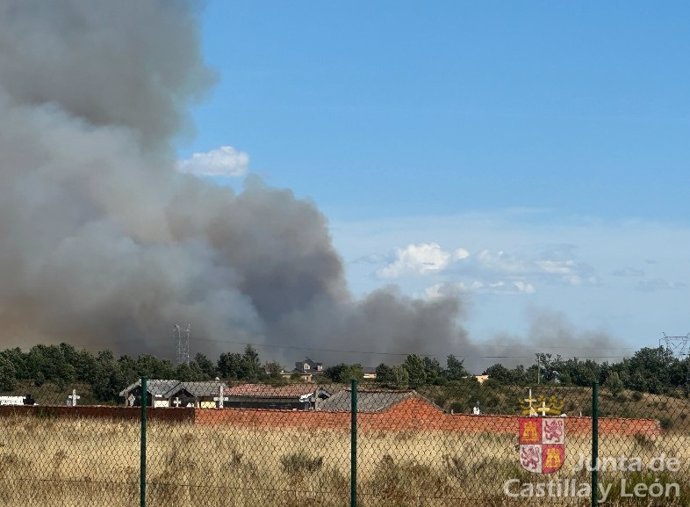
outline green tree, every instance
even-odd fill
[[[84,350],[80,350],[74,355],[72,365],[74,366],[77,379],[80,382],[92,384],[96,381],[98,372],[96,356],[88,351]]]
[[[361,364],[349,364],[342,363],[326,368],[323,375],[335,382],[342,383],[349,383],[352,379],[359,380],[363,377],[363,369]]]
[[[174,379],[176,376],[176,369],[170,360],[163,360],[149,354],[145,354],[137,357],[135,364],[137,378],[145,376],[152,379]]]
[[[464,367],[463,360],[459,360],[452,354],[447,357],[445,375],[448,380],[453,381],[461,380],[461,379],[470,375]]]
[[[194,357],[194,361],[205,378],[209,380],[214,378],[218,376],[218,371],[216,366],[205,354],[197,353]]]
[[[426,384],[436,384],[440,382],[442,378],[442,367],[437,359],[426,356],[423,359],[424,375]]]
[[[402,366],[407,370],[410,387],[415,388],[425,385],[426,381],[426,375],[424,362],[422,358],[416,354],[412,354],[407,356]]]
[[[96,362],[96,377],[92,385],[92,391],[95,397],[99,402],[110,403],[119,401],[119,393],[123,388],[137,380],[137,374],[134,369],[135,361],[125,356],[125,360],[116,360],[112,352],[108,350],[97,353],[95,358]],[[133,367],[127,371],[128,377],[122,372],[129,366]]]
[[[6,392],[14,390],[17,384],[16,371],[14,366],[4,353],[0,353],[0,391],[4,391]]]
[[[270,383],[274,385],[283,384],[287,383],[281,372],[282,372],[282,368],[279,363],[275,362],[267,362],[264,366],[264,370],[266,374],[266,380]]]
[[[679,360],[673,356],[671,351],[663,347],[651,348],[645,347],[636,352],[632,357],[623,361],[623,366],[629,376],[629,383],[626,387],[635,390],[644,390],[656,394],[673,390],[685,382],[683,366]]]
[[[377,366],[375,371],[376,375],[376,382],[383,384],[390,384],[394,383],[393,369],[389,366],[383,363],[382,363]]]
[[[253,381],[259,380],[262,376],[262,369],[259,355],[255,348],[250,345],[247,345],[242,356],[240,364],[239,378],[244,380]]]
[[[201,370],[196,362],[192,361],[189,364],[183,363],[176,366],[175,371],[174,378],[181,381],[199,381],[208,380],[204,374]]]
[[[21,349],[17,347],[3,351],[3,354],[13,366],[17,380],[31,380],[30,372],[27,370],[26,361],[26,354],[23,353]]]
[[[392,374],[393,385],[399,389],[407,389],[410,383],[408,370],[402,365],[396,365],[391,368]]]
[[[609,389],[614,398],[618,398],[623,391],[624,385],[618,373],[614,371],[609,375],[604,384],[605,387]]]
[[[235,380],[240,379],[242,363],[242,355],[238,353],[222,353],[218,360],[218,370],[221,378],[231,380]]]
[[[488,375],[490,379],[496,382],[504,384],[509,384],[513,383],[514,379],[514,375],[512,375],[510,370],[501,364],[497,363],[486,369],[483,373],[484,375]]]

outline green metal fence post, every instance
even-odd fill
[[[598,413],[599,409],[598,405],[599,391],[599,385],[598,381],[593,382],[592,399],[592,461],[591,484],[591,505],[593,506],[598,505],[598,424]]]
[[[357,410],[357,380],[352,378],[351,383],[351,486],[350,503],[351,507],[356,507],[357,503]]]
[[[147,378],[142,376],[141,381],[141,410],[140,455],[140,507],[146,507],[146,473],[147,459],[146,455],[147,447]]]

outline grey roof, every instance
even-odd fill
[[[147,390],[151,395],[165,397],[168,391],[169,391],[179,384],[180,384],[180,380],[162,379],[149,379],[147,382]],[[125,397],[133,389],[140,386],[140,380],[127,387],[119,393],[120,397]]]
[[[203,397],[218,396],[221,388],[226,389],[226,384],[219,381],[195,381],[193,382],[181,382],[176,385],[165,394],[165,397],[170,397],[174,395],[178,392],[183,389],[195,397]]]
[[[358,412],[378,412],[387,410],[392,406],[410,397],[419,397],[415,391],[392,391],[376,390],[374,391],[359,391],[357,394],[357,404]],[[330,411],[351,411],[351,391],[347,389],[334,394],[329,398],[323,401],[317,405],[317,410]]]

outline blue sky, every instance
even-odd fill
[[[630,346],[655,345],[662,331],[680,335],[690,331],[690,197],[690,98],[689,33],[690,5],[685,2],[527,2],[395,1],[307,2],[210,0],[203,12],[204,54],[218,74],[218,84],[192,112],[196,136],[179,141],[179,157],[206,164],[228,145],[217,171],[231,174],[217,181],[238,187],[247,172],[261,176],[271,186],[285,187],[315,202],[329,219],[335,244],[343,258],[352,290],[358,295],[387,284],[397,284],[406,293],[424,298],[450,292],[464,299],[468,309],[463,323],[477,341],[502,333],[525,335],[535,312],[556,312],[578,330],[603,330]]]

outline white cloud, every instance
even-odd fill
[[[574,260],[570,259],[568,260],[542,260],[535,263],[537,267],[546,273],[553,274],[568,275],[572,274],[573,270],[576,266]]]
[[[456,260],[462,260],[466,259],[470,257],[470,254],[466,249],[460,248],[453,253],[453,259]]]
[[[428,299],[432,300],[444,297],[456,297],[462,294],[469,293],[494,294],[503,295],[533,294],[537,292],[535,286],[528,282],[521,280],[501,280],[489,282],[483,282],[479,280],[475,280],[469,283],[461,282],[445,282],[436,284],[426,288],[423,295]]]
[[[249,164],[249,157],[247,153],[237,150],[230,146],[223,146],[206,152],[200,152],[194,153],[190,159],[185,160],[178,162],[178,170],[183,173],[191,174],[199,176],[228,176],[235,177],[242,176],[247,172]]]
[[[488,250],[481,250],[476,257],[478,264],[476,268],[478,272],[483,272],[487,276],[501,276],[514,278],[518,277],[522,279],[526,277],[533,278],[549,282],[557,282],[569,285],[597,285],[600,281],[594,274],[593,268],[587,264],[572,259],[544,258],[535,259],[534,257],[511,254],[501,251],[494,253]]]
[[[448,252],[442,249],[440,245],[436,243],[421,243],[417,244],[411,244],[404,248],[396,251],[395,260],[382,268],[376,273],[383,278],[397,278],[401,276],[410,274],[421,275],[440,272],[447,268],[451,261],[455,259],[462,259],[467,257],[469,253],[461,249],[453,253]]]
[[[467,249],[445,250],[436,242],[412,244],[397,250],[393,258],[376,272],[379,277],[393,279],[414,275],[427,275],[443,273],[450,278],[447,282],[455,284],[457,291],[473,291],[532,294],[536,291],[534,281],[576,286],[587,285],[597,285],[600,281],[595,275],[592,267],[573,258],[565,257],[565,253],[554,251],[541,251],[528,255],[516,253],[509,253],[503,250],[493,251],[484,248],[472,257]]]
[[[536,292],[535,286],[530,283],[523,281],[514,281],[512,283],[515,288],[518,292],[528,294],[532,294]]]
[[[459,291],[455,284],[442,283],[438,283],[426,288],[424,291],[424,296],[427,299],[432,300],[450,296],[452,297],[457,296]]]
[[[650,292],[660,290],[665,290],[682,289],[688,286],[683,282],[679,282],[664,280],[666,279],[657,278],[655,279],[650,279],[639,281],[636,285],[636,289],[642,291],[646,292]]]

